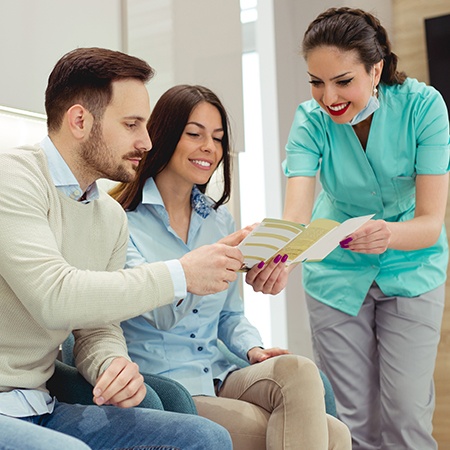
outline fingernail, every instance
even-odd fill
[[[96,403],[97,405],[101,405],[105,403],[105,399],[103,397],[100,397],[96,398]]]
[[[263,268],[265,263],[263,262],[265,261],[261,261],[258,265],[257,267],[260,269],[262,269]]]
[[[98,389],[94,389],[93,393],[95,397],[99,397],[101,394],[101,390],[97,388]]]
[[[275,265],[276,264],[279,263],[282,257],[280,254],[279,255],[278,254],[274,260]]]
[[[340,242],[341,245],[345,245],[350,243],[353,240],[351,239],[353,238],[349,237],[345,239]]]
[[[284,263],[287,261],[288,257],[288,255],[286,254],[282,257],[281,262]]]
[[[340,247],[345,249],[349,248],[349,245],[344,244],[340,243]]]

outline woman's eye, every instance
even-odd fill
[[[186,134],[193,137],[198,137],[199,135],[198,133],[188,132]]]
[[[341,80],[338,82],[338,85],[342,86],[346,86],[352,82],[353,78],[349,78],[351,79]]]
[[[222,143],[222,138],[214,137],[213,139],[217,142]]]
[[[136,127],[136,123],[128,123],[126,124],[128,128],[132,128]]]
[[[312,86],[317,87],[321,84],[322,84],[322,82],[317,80],[310,80],[309,82]]]

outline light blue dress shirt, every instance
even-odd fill
[[[84,194],[78,182],[65,161],[48,136],[40,143],[40,144],[47,156],[49,171],[56,188],[72,199],[78,201],[79,201]],[[99,193],[97,183],[93,182],[86,190],[85,200],[82,200],[84,204],[99,198]]]
[[[179,306],[164,306],[138,317],[122,323],[130,356],[139,365],[141,372],[161,374],[176,380],[185,386],[192,395],[215,395],[213,379],[223,380],[230,371],[237,368],[230,365],[217,346],[217,338],[221,339],[234,353],[246,360],[248,350],[253,347],[263,346],[260,335],[244,316],[244,306],[236,282],[231,283],[228,290],[213,295],[203,296],[188,294]],[[149,178],[144,186],[142,203],[134,211],[128,212],[130,239],[127,261],[127,266],[131,267],[144,263],[179,257],[200,246],[214,243],[235,230],[234,222],[226,207],[212,208],[213,202],[195,187],[192,192],[191,201],[193,207],[188,235],[187,244],[180,238],[170,226],[168,214],[154,180]]]
[[[351,217],[375,213],[374,219],[383,219],[389,222],[402,222],[413,218],[415,209],[415,179],[418,174],[445,174],[449,169],[449,126],[447,109],[442,97],[435,89],[413,79],[407,79],[403,85],[388,86],[382,83],[378,86],[380,107],[373,115],[368,142],[364,151],[352,127],[347,124],[337,124],[321,110],[317,102],[313,100],[301,104],[296,112],[286,147],[287,157],[283,164],[286,177],[315,176],[320,167],[320,178],[323,188],[316,201],[312,218],[326,217],[341,222]],[[361,254],[338,248],[322,261],[303,264],[303,281],[306,292],[321,302],[347,313],[356,316],[373,281],[377,283],[385,295],[416,296],[433,289],[445,282],[448,258],[448,244],[444,225],[441,234],[436,244],[428,248],[412,251],[388,250],[381,255]]]

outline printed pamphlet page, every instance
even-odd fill
[[[342,223],[329,219],[316,219],[306,226],[298,223],[278,219],[266,218],[242,241],[238,247],[244,255],[244,271],[263,261],[268,264],[277,254],[288,255],[287,265],[305,262],[319,261],[323,259],[338,246],[339,242],[355,231],[374,216],[373,214],[349,219]]]

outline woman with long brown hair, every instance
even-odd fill
[[[140,366],[141,371],[162,374],[181,382],[193,396],[199,413],[225,426],[232,436],[234,449],[259,449],[350,449],[350,437],[347,429],[341,422],[325,413],[323,384],[318,370],[312,361],[278,348],[264,349],[259,333],[244,316],[244,309],[237,282],[233,282],[226,292],[202,297],[188,294],[181,302],[160,308],[122,324],[131,358]],[[128,267],[155,260],[177,258],[196,247],[213,243],[234,231],[234,221],[224,205],[230,194],[231,153],[228,117],[223,105],[214,93],[202,86],[181,85],[168,90],[155,105],[148,127],[153,146],[142,165],[136,182],[120,185],[113,194],[127,211],[130,230]],[[215,201],[204,193],[215,170],[221,170],[224,183],[219,199]],[[218,347],[219,338],[232,352],[251,364],[240,370],[229,363]],[[276,262],[283,268],[282,254]]]

